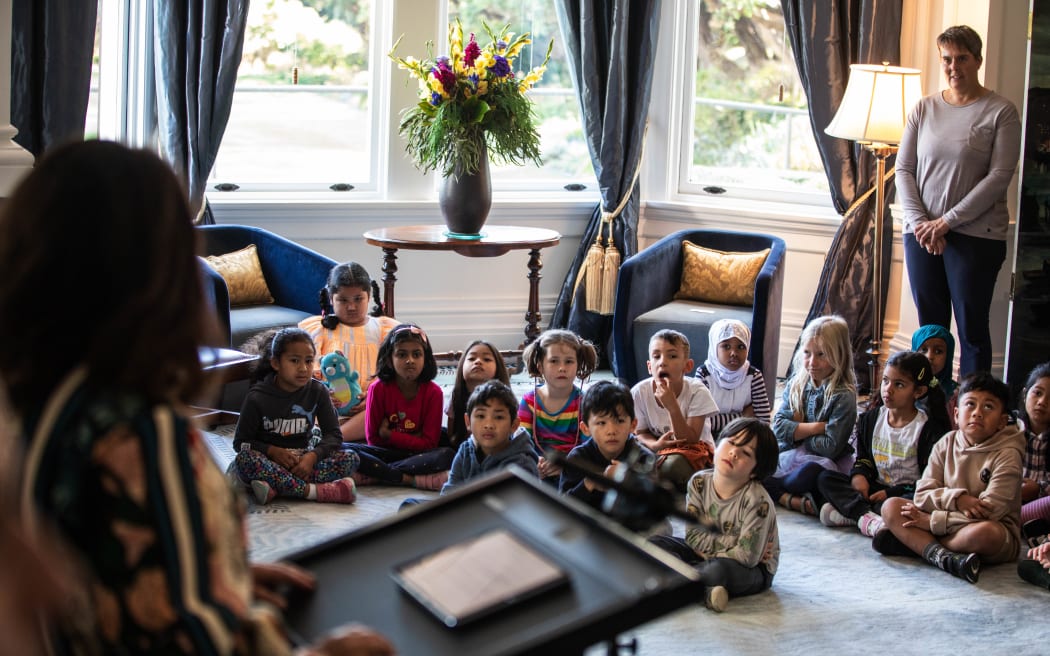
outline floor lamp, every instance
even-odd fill
[[[890,66],[885,63],[881,65],[851,64],[847,87],[837,112],[825,131],[828,135],[857,142],[875,156],[877,165],[876,183],[876,206],[874,216],[873,265],[873,322],[869,350],[869,371],[871,394],[877,393],[881,367],[883,320],[882,260],[885,213],[885,169],[887,157],[896,153],[909,111],[922,96],[920,70]]]

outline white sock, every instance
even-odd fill
[[[317,489],[315,484],[308,484],[306,499],[309,500],[317,500]]]

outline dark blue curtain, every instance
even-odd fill
[[[584,130],[602,199],[594,211],[561,290],[550,325],[570,329],[597,345],[604,364],[608,362],[612,318],[587,311],[584,306],[585,285],[576,286],[576,278],[601,226],[602,211],[613,212],[626,194],[631,193],[631,198],[613,224],[613,241],[624,259],[637,251],[637,228],[639,213],[639,196],[634,174],[640,161],[651,92],[652,71],[657,42],[660,0],[558,0],[556,4],[561,31],[580,108]]]
[[[781,4],[798,71],[807,95],[811,125],[826,172],[836,210],[842,215],[867,191],[876,184],[875,157],[852,142],[832,137],[824,132],[838,108],[847,85],[850,63],[899,65],[899,48],[902,14],[902,0],[782,0]],[[844,217],[827,256],[806,322],[825,314],[839,314],[851,327],[855,370],[863,391],[867,391],[868,371],[866,350],[870,344],[873,320],[873,258],[875,195],[871,195]],[[892,249],[892,224],[888,210],[879,222],[883,234],[882,289],[887,290]],[[887,194],[893,194],[891,184],[886,187]],[[879,300],[885,310],[885,297]],[[887,195],[887,208],[892,197]]]
[[[242,55],[249,0],[162,0],[154,5],[154,21],[158,127],[161,150],[187,184],[194,210],[204,209],[199,218],[200,223],[213,223],[210,211],[204,204],[204,191],[229,118],[238,68]]]
[[[12,0],[11,120],[18,133],[14,141],[37,157],[50,147],[67,141],[83,139],[90,87],[91,70],[98,0]]]

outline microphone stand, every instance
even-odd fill
[[[551,463],[571,472],[584,476],[606,490],[602,510],[632,530],[644,530],[668,517],[673,517],[713,533],[721,533],[720,528],[711,523],[701,521],[698,517],[679,506],[676,500],[679,494],[668,482],[658,480],[653,476],[651,463],[634,461],[618,463],[611,477],[584,463],[569,461],[564,453],[549,448],[544,457]]]

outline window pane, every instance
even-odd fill
[[[327,185],[338,182],[371,183],[372,159],[372,125],[370,51],[370,27],[372,2],[368,0],[256,0],[250,4],[245,44],[230,118],[212,175],[215,182],[252,183],[315,183]]]
[[[100,66],[101,62],[100,52],[103,21],[102,0],[100,0],[97,12],[95,35],[94,41],[89,96],[85,122],[85,139],[97,138],[99,131]]]
[[[541,0],[448,0],[449,22],[459,18],[463,26],[465,42],[471,32],[475,32],[479,41],[486,42],[483,21],[496,32],[508,23],[516,34],[530,32],[532,43],[523,49],[514,66],[516,72],[526,73],[533,67],[542,64],[549,41],[554,38],[554,48],[543,79],[529,92],[539,119],[538,127],[541,138],[541,154],[543,166],[492,165],[493,181],[498,187],[559,186],[578,181],[594,189],[594,175],[582,130],[578,106],[573,89],[553,2]],[[447,45],[443,39],[436,45],[435,54],[446,54]]]
[[[691,158],[687,181],[695,184],[815,192],[827,189],[827,184],[808,118],[805,93],[801,86],[785,32],[780,3],[769,0],[702,0],[698,5],[696,77],[696,94],[691,110],[692,139]]]

